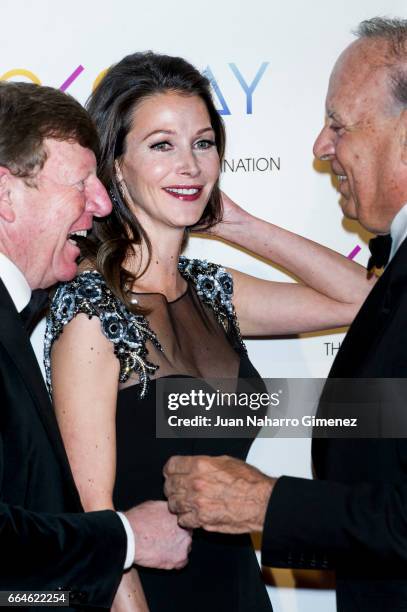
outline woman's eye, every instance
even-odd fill
[[[150,146],[151,149],[159,151],[166,151],[170,149],[171,148],[171,144],[167,141],[160,141],[162,142],[155,143],[151,145]]]
[[[195,147],[199,149],[204,149],[202,150],[208,149],[214,146],[215,146],[216,143],[212,140],[206,139],[202,139],[204,140],[199,140],[199,141],[195,143]]]

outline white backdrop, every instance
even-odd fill
[[[72,0],[65,2],[38,0],[34,3],[2,0],[2,50],[0,64],[0,79],[35,80],[58,88],[73,74],[67,91],[84,103],[99,73],[127,53],[147,49],[183,56],[202,69],[210,68],[217,84],[217,106],[224,114],[228,137],[227,159],[229,163],[223,175],[222,186],[234,199],[256,214],[347,254],[358,245],[362,248],[356,259],[363,264],[367,259],[366,236],[355,223],[343,223],[336,192],[327,169],[313,161],[312,144],[324,120],[324,100],[329,72],[338,54],[352,39],[351,30],[363,19],[376,15],[407,17],[406,0],[344,0],[339,4],[325,1],[277,0],[232,0],[197,2],[186,0],[143,2],[132,0]],[[255,341],[248,342],[251,357],[264,377],[301,377],[326,375],[342,335],[337,333],[307,335],[301,338]],[[283,473],[310,476],[310,445],[308,440],[262,440],[255,441],[249,460],[275,476]],[[274,571],[275,587],[270,587],[270,595],[276,612],[329,612],[335,609],[334,594],[329,589],[295,588],[297,579],[289,572]],[[288,278],[277,270],[231,247],[212,241],[194,238],[189,247],[190,253],[270,279]],[[36,342],[39,347],[41,329],[37,331]],[[309,581],[313,586],[318,578],[313,575]]]

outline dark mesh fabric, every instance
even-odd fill
[[[134,294],[140,306],[151,311],[147,316],[150,327],[157,335],[159,341],[163,348],[163,352],[159,351],[151,342],[147,342],[148,356],[149,361],[159,366],[155,374],[151,375],[150,379],[173,375],[184,375],[202,378],[237,378],[239,365],[239,356],[231,346],[224,329],[220,326],[212,309],[206,305],[202,304],[193,287],[189,283],[184,294],[174,301],[168,302],[165,296],[159,293],[147,294]],[[134,374],[121,388],[138,383],[138,377]]]
[[[186,293],[170,304],[161,294],[140,294],[136,296],[141,306],[151,309],[151,313],[147,316],[151,329],[155,332],[164,350],[163,354],[149,342],[148,360],[160,366],[150,381],[147,396],[140,400],[138,377],[134,376],[122,386],[118,395],[117,414],[117,465],[114,501],[116,509],[125,510],[136,504],[152,499],[164,499],[162,470],[167,460],[174,454],[230,455],[245,460],[252,442],[250,438],[212,439],[196,439],[192,438],[158,439],[156,435],[156,378],[175,375],[195,377],[229,377],[231,386],[236,389],[239,377],[255,380],[262,385],[259,375],[245,354],[240,355],[232,348],[227,335],[210,308],[202,304],[193,287],[189,285]],[[272,610],[249,535],[234,536],[195,530],[188,565],[181,570],[171,571],[138,568],[149,607],[151,612],[268,612]]]

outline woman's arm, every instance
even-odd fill
[[[375,282],[376,278],[368,278],[364,268],[330,249],[251,215],[223,194],[224,220],[211,229],[211,233],[272,261],[297,277],[302,284],[266,281],[232,270],[234,281],[234,303],[243,335],[289,334],[331,328],[350,324]]]
[[[112,497],[116,468],[116,428],[115,424],[119,371],[119,363],[114,354],[112,345],[102,333],[99,320],[95,317],[89,320],[85,314],[80,314],[64,327],[64,332],[54,344],[51,354],[53,398],[57,418],[73,474],[85,511],[105,509],[114,509]],[[137,571],[133,570],[124,574],[112,608],[116,612],[149,612]]]

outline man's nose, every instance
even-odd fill
[[[315,157],[321,160],[328,160],[332,159],[335,155],[335,149],[334,136],[328,126],[324,126],[315,141],[313,148],[313,152]]]
[[[112,209],[112,204],[108,194],[105,188],[101,182],[97,177],[93,177],[92,183],[89,187],[87,195],[87,203],[86,207],[88,212],[90,212],[97,217],[103,217],[109,215]]]

